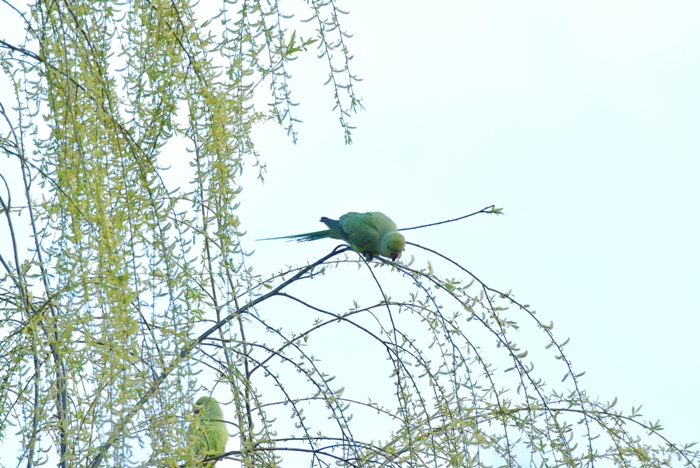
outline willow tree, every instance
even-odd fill
[[[265,172],[250,135],[254,124],[273,118],[295,138],[287,65],[300,54],[312,51],[328,64],[328,80],[346,142],[350,142],[349,115],[359,107],[340,10],[333,1],[301,3],[296,21],[277,2],[227,1],[214,13],[180,0],[126,2],[41,2],[25,7],[4,1],[3,12],[23,27],[24,35],[0,41],[0,59],[11,93],[2,98],[2,227],[0,435],[3,464],[78,466],[178,466],[186,460],[185,436],[197,394],[214,394],[221,401],[231,439],[225,457],[245,466],[380,466],[583,465],[656,466],[667,462],[697,466],[698,452],[664,439],[658,426],[587,395],[550,324],[540,322],[529,307],[489,287],[442,253],[430,252],[457,276],[406,263],[368,262],[341,246],[309,265],[284,269],[271,278],[261,278],[250,267],[255,261],[241,248],[241,221],[236,213],[243,165]],[[377,300],[367,305],[340,300],[332,307],[322,305],[320,291],[334,287],[350,301],[360,293],[338,283],[340,273],[349,269],[373,279]],[[537,359],[558,363],[565,382],[550,386],[536,370],[524,346],[514,341],[514,331],[529,327]],[[362,350],[346,348],[348,337],[381,358],[359,364],[372,381],[348,377]],[[299,314],[296,328],[282,327],[274,303]],[[185,184],[175,184],[167,169],[175,164]],[[187,156],[169,150],[186,146]],[[489,206],[480,215],[500,213]]]

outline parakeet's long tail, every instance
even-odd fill
[[[319,231],[301,234],[271,238],[258,239],[259,241],[268,240],[280,240],[282,239],[295,240],[298,242],[302,242],[313,241],[325,238],[331,238],[336,237],[334,233],[330,230],[322,230],[324,231]]]

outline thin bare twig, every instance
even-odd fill
[[[490,205],[476,212],[457,218],[438,222],[434,223],[405,228],[398,229],[398,231],[404,231],[417,229],[439,225],[457,221],[479,214],[483,213],[501,215],[499,214],[503,214],[502,208],[495,208],[495,205]]]

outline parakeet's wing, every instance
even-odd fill
[[[354,249],[362,253],[366,253],[377,254],[378,252],[380,238],[373,213],[360,213],[350,212],[340,217],[339,222],[343,229],[348,235],[347,240]]]

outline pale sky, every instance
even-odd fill
[[[700,405],[697,400],[700,372],[700,74],[700,3],[688,1],[485,2],[463,1],[437,2],[357,0],[339,5],[350,12],[341,22],[354,37],[349,40],[353,72],[364,80],[356,88],[366,110],[352,118],[354,144],[345,146],[329,87],[321,87],[327,76],[326,64],[311,54],[294,62],[292,89],[297,102],[299,144],[293,145],[280,128],[267,124],[255,130],[257,148],[268,165],[265,185],[255,180],[254,168],[246,173],[240,211],[247,249],[256,250],[249,263],[263,276],[287,265],[304,264],[331,251],[332,241],[301,244],[278,242],[258,243],[255,239],[323,229],[319,216],[337,217],[348,211],[383,211],[402,228],[457,217],[493,204],[504,209],[505,216],[482,216],[442,226],[406,233],[407,239],[435,249],[461,263],[493,288],[512,292],[522,302],[531,304],[543,322],[553,321],[558,339],[572,338],[566,350],[588,393],[608,401],[618,396],[620,410],[643,405],[645,420],[662,420],[666,436],[676,442],[700,441]],[[430,258],[409,248],[404,254],[422,264]],[[8,39],[0,25],[0,39]]]
[[[513,291],[518,299],[532,305],[543,322],[553,320],[558,338],[572,338],[566,349],[576,371],[586,371],[581,384],[601,400],[620,399],[619,409],[642,405],[646,420],[662,420],[667,436],[681,443],[700,439],[700,405],[697,400],[700,371],[700,78],[700,3],[692,2],[599,1],[595,2],[441,2],[428,9],[425,2],[344,1],[351,14],[343,22],[354,36],[350,41],[354,71],[364,80],[357,88],[366,110],[352,119],[354,144],[344,147],[328,87],[318,92],[326,73],[321,61],[299,59],[292,84],[301,120],[299,144],[291,145],[280,129],[267,126],[258,130],[257,147],[269,165],[265,184],[246,183],[240,211],[258,272],[273,271],[278,264],[299,264],[327,253],[333,244],[253,243],[253,239],[323,229],[319,216],[336,217],[348,211],[384,211],[402,228],[457,217],[493,204],[504,208],[505,216],[475,219],[407,233],[407,239],[438,250],[461,263],[494,288]]]

